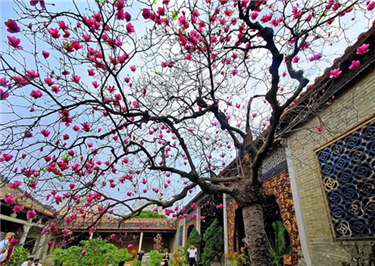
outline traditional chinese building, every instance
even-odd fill
[[[10,188],[6,182],[1,178],[0,187],[0,198],[5,198],[6,195],[12,195],[15,200],[13,204],[10,204],[5,201],[0,201],[0,218],[1,226],[0,237],[2,240],[7,232],[14,232],[19,241],[19,245],[29,250],[30,254],[34,255],[34,257],[43,260],[51,250],[51,248],[47,244],[51,236],[47,234],[41,234],[42,230],[55,218],[53,214],[55,210],[49,206],[44,205],[39,201],[29,195],[25,194],[20,188]],[[27,218],[27,211],[35,211],[35,218]],[[23,209],[18,211],[14,211],[15,204],[23,207]]]
[[[335,61],[332,67],[325,72],[300,98],[284,118],[281,130],[287,135],[286,150],[288,169],[295,207],[303,254],[301,265],[374,265],[375,261],[375,73],[375,25],[369,31],[361,35],[353,46],[347,48],[344,55]],[[338,78],[330,78],[330,71],[334,69],[340,69],[341,73]],[[354,60],[361,64],[354,70],[351,66]]]
[[[72,245],[78,245],[81,240],[87,240],[93,238],[101,238],[105,239],[121,248],[128,248],[129,252],[136,253],[141,250],[147,252],[154,249],[153,244],[155,243],[154,239],[157,234],[160,234],[164,249],[172,250],[172,245],[176,232],[174,219],[158,218],[133,218],[126,220],[121,220],[118,218],[103,216],[97,223],[94,230],[89,230],[88,227],[93,223],[78,221],[74,224],[63,224],[58,228],[62,230],[66,229],[70,232],[64,235],[61,233],[57,239],[55,247],[68,247]]]

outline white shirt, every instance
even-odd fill
[[[195,258],[197,251],[197,249],[190,249],[189,247],[188,251],[189,255],[189,258]]]
[[[7,256],[7,254],[6,250],[7,250],[9,245],[9,241],[5,239],[0,241],[0,262],[4,260]]]
[[[5,239],[4,239],[0,241],[0,253],[6,252],[4,251],[8,248],[9,244],[9,241]]]
[[[22,263],[21,266],[28,266],[29,265],[27,261],[26,261]]]

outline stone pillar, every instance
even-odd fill
[[[142,249],[142,244],[143,240],[144,232],[141,232],[140,235],[139,246],[138,251],[139,253]]]
[[[185,246],[186,242],[185,236],[186,228],[186,218],[184,218],[183,221],[183,229],[182,227],[183,233],[183,240],[182,243],[183,241],[183,246]]]
[[[196,210],[197,217],[196,218],[196,227],[197,227],[196,229],[199,234],[201,234],[201,219],[200,221],[201,213],[201,208],[199,205]]]
[[[226,193],[223,193],[223,223],[224,229],[223,227],[224,235],[224,253],[228,253],[229,251],[228,231],[228,223],[227,210],[228,212],[227,203],[227,197]],[[229,263],[227,259],[225,257],[224,260],[224,265],[230,265],[227,263]]]
[[[311,266],[312,264],[309,247],[308,242],[307,233],[305,227],[301,202],[299,195],[299,191],[296,176],[294,169],[294,164],[292,158],[292,152],[290,146],[290,139],[288,139],[286,150],[285,148],[287,162],[288,170],[290,181],[291,189],[295,210],[299,235],[300,235],[300,240],[302,251],[306,265]]]
[[[20,246],[23,247],[26,241],[27,235],[28,237],[28,233],[32,226],[29,224],[24,224],[23,227],[23,234],[20,240]]]
[[[45,260],[48,254],[46,253],[48,253],[48,249],[49,249],[48,243],[51,239],[51,234],[47,234],[49,235],[46,235],[46,237],[42,247],[40,248],[41,252],[40,250],[40,255],[39,257],[41,260]]]
[[[43,256],[42,252],[44,249],[45,245],[47,245],[46,240],[46,234],[43,234],[40,238],[38,242],[37,249],[35,253],[35,258],[39,258],[41,259],[42,254]]]

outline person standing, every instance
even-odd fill
[[[28,257],[26,261],[21,264],[21,266],[31,266],[33,262],[34,258],[32,257]]]
[[[142,250],[136,255],[138,255],[137,259],[138,261],[142,261],[142,259],[144,255],[144,251]]]
[[[168,266],[169,264],[168,263],[170,256],[169,258],[169,254],[167,251],[163,257],[163,259],[161,265]]]
[[[189,256],[189,262],[190,266],[197,266],[196,257],[195,259],[197,252],[197,250],[193,244],[188,250]]]
[[[15,234],[13,232],[9,232],[5,235],[5,239],[1,241],[0,242],[0,265],[1,265],[9,260],[12,255],[15,242],[16,243],[17,243],[16,239],[14,237]]]

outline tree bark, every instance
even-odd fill
[[[248,249],[252,266],[272,266],[273,264],[270,256],[269,249],[269,245],[264,225],[263,212],[262,205],[258,203],[254,203],[247,206],[242,207],[242,212],[243,216],[245,233],[247,241]]]

